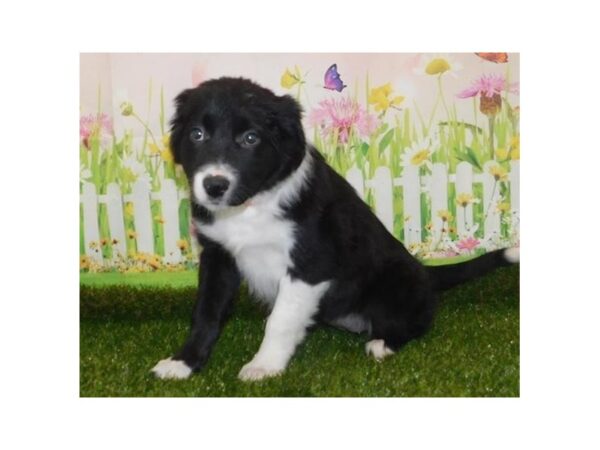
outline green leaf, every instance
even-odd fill
[[[483,169],[478,159],[476,154],[471,147],[466,147],[467,151],[466,153],[468,158],[467,160],[481,171],[483,171]]]
[[[385,135],[384,135],[379,144],[379,149],[380,155],[388,147],[393,137],[394,131],[394,129],[389,129]]]
[[[461,161],[465,161],[470,163],[481,171],[484,171],[475,153],[472,148],[466,147],[467,152],[462,152],[457,148],[455,147],[456,158]]]
[[[369,144],[365,142],[364,141],[360,147],[360,152],[362,153],[363,157],[366,157],[368,153],[369,149]]]

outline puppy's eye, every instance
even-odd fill
[[[247,146],[255,146],[259,144],[260,143],[260,139],[257,133],[252,131],[250,131],[245,133],[242,139],[244,144]]]
[[[199,127],[196,127],[191,130],[190,135],[190,139],[194,142],[201,142],[205,140],[206,138],[206,134],[203,129]]]

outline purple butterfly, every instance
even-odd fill
[[[341,81],[340,75],[337,71],[337,64],[332,64],[327,70],[324,77],[324,89],[335,90],[341,92],[343,88],[348,87]]]

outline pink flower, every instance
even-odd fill
[[[320,128],[324,137],[333,133],[337,130],[340,142],[346,143],[353,128],[358,134],[365,138],[375,131],[378,125],[377,118],[373,115],[368,113],[356,102],[348,98],[337,99],[327,99],[320,102],[319,107],[312,110],[309,116],[309,122],[311,126]]]
[[[471,251],[475,248],[480,244],[480,241],[472,237],[468,237],[460,241],[456,245],[458,249],[462,250]]]
[[[519,94],[519,88],[518,83],[513,83],[508,87],[505,78],[501,75],[492,74],[490,75],[482,75],[479,79],[474,81],[470,87],[457,94],[457,97],[462,98],[467,98],[479,95],[484,95],[487,97],[492,97],[497,94],[499,94],[503,91]]]
[[[103,114],[95,115],[90,114],[85,116],[80,116],[80,138],[83,142],[84,146],[89,149],[89,140],[90,136],[97,136],[101,138],[112,135],[113,130],[112,125],[112,121],[107,114],[101,113]]]

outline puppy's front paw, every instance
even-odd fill
[[[385,341],[382,339],[376,339],[370,341],[366,344],[365,348],[367,355],[372,355],[378,361],[382,361],[386,357],[394,353],[390,348],[385,345]]]
[[[267,378],[276,376],[280,374],[284,371],[284,368],[267,367],[268,365],[257,363],[252,361],[243,367],[239,373],[238,377],[243,381],[258,381]]]
[[[186,379],[191,375],[192,371],[190,367],[183,361],[177,360],[173,360],[172,358],[168,358],[160,361],[156,365],[151,371],[159,378],[164,379]]]

